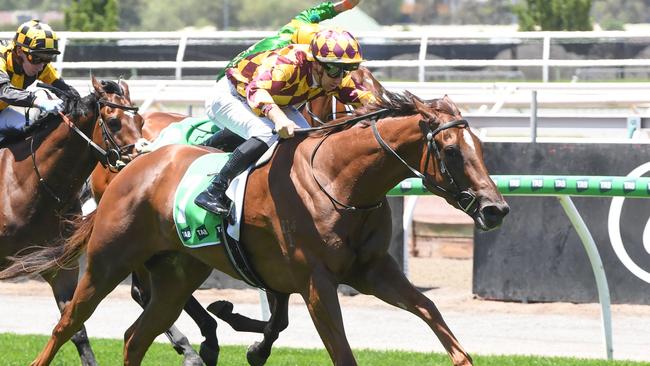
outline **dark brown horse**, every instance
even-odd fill
[[[388,94],[378,108],[387,108],[376,123],[369,121],[320,136],[303,136],[282,142],[269,163],[253,171],[249,178],[242,220],[241,242],[255,271],[271,290],[280,294],[300,293],[305,301],[314,323],[335,365],[352,365],[356,362],[346,338],[336,291],[337,285],[343,283],[415,314],[428,324],[446,349],[454,365],[471,365],[472,361],[445,323],[435,305],[409,282],[387,251],[391,234],[391,214],[384,194],[400,181],[412,175],[419,175],[427,188],[469,214],[481,230],[496,228],[510,210],[490,178],[483,162],[480,142],[467,126],[455,105],[447,98],[425,103],[414,97]],[[173,225],[172,208],[176,187],[191,162],[210,151],[198,147],[170,145],[138,158],[122,171],[108,188],[94,215],[83,222],[65,246],[39,251],[14,264],[38,273],[55,269],[86,251],[89,262],[71,303],[66,308],[48,343],[33,365],[48,365],[58,350],[83,324],[103,298],[123,279],[145,263],[151,274],[151,298],[141,316],[125,333],[124,364],[138,365],[156,336],[168,328],[180,313],[186,300],[207,274],[177,271],[177,252],[240,279],[221,245],[190,249],[183,246]]]
[[[28,138],[11,143],[0,150],[0,170],[2,197],[0,216],[0,269],[8,265],[7,257],[23,252],[31,247],[56,245],[59,237],[69,233],[70,227],[65,225],[65,219],[81,212],[78,197],[80,190],[99,158],[104,163],[116,164],[121,146],[108,146],[116,149],[108,155],[103,155],[101,150],[93,149],[86,136],[93,136],[92,142],[103,146],[112,145],[104,140],[114,137],[114,129],[105,136],[101,132],[109,116],[98,112],[104,101],[97,92],[82,98],[72,95],[60,95],[66,102],[66,114],[78,129],[76,133],[60,116],[47,116]],[[56,303],[61,311],[72,296],[77,283],[78,269],[76,265],[71,265],[56,272],[43,273],[42,276],[52,288]],[[82,327],[72,339],[78,349],[83,365],[96,365],[85,331]],[[119,144],[135,140],[126,124],[122,129]]]

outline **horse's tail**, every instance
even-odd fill
[[[8,267],[0,272],[0,280],[22,277],[35,277],[38,275],[50,272],[55,272],[60,269],[69,269],[74,268],[79,265],[75,262],[83,252],[91,235],[96,212],[93,212],[86,216],[81,216],[72,221],[75,229],[74,233],[68,238],[64,240],[58,245],[50,247],[34,247],[26,248],[25,250],[36,249],[28,254],[12,256],[7,258],[11,263]]]

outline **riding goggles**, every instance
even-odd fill
[[[351,71],[358,69],[359,65],[358,63],[344,64],[321,63],[323,66],[327,75],[332,78],[339,78],[344,76]]]
[[[47,64],[55,60],[56,55],[54,54],[43,54],[27,53],[26,55],[29,62],[35,65],[43,64]]]

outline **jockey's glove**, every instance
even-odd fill
[[[49,113],[56,113],[62,111],[64,106],[62,100],[58,98],[54,97],[53,99],[49,99],[43,96],[37,95],[33,102],[33,106],[39,108],[41,111]]]

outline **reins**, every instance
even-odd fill
[[[105,150],[80,130],[66,115],[61,112],[58,113],[64,123],[80,137],[84,140],[94,153],[98,161],[105,167],[114,172],[117,172],[126,165],[120,160],[122,152],[131,146],[120,147],[107,127],[101,115],[101,106],[103,105],[138,113],[138,107],[126,106],[113,103],[103,99],[99,99],[95,104],[96,118],[102,130],[102,135],[107,145],[113,147]],[[34,147],[34,136],[30,136],[30,151],[34,170],[38,178],[39,183],[45,190],[51,196],[60,204],[62,200],[55,192],[47,182],[40,172],[37,164]],[[39,83],[38,85],[46,89],[55,90],[62,93],[71,98],[77,98],[66,91],[59,90],[49,85]]]
[[[453,196],[460,208],[464,211],[471,215],[478,209],[477,204],[476,197],[469,189],[463,190],[461,189],[447,168],[441,156],[440,151],[435,140],[435,136],[439,133],[447,129],[456,127],[465,128],[469,125],[465,119],[460,119],[447,122],[440,125],[435,129],[426,131],[427,151],[425,165],[425,170],[433,156],[439,164],[440,171],[446,178],[452,186],[456,187],[456,192],[451,192],[443,187],[430,180],[426,176],[406,162],[393,148],[391,148],[381,136],[376,125],[378,120],[390,110],[382,109],[377,111],[363,115],[335,124],[301,129],[297,129],[294,133],[303,133],[327,129],[354,124],[363,120],[370,120],[370,124],[375,138],[381,147],[393,156],[410,171],[413,176],[421,179],[427,188],[431,188],[448,195]],[[348,205],[334,198],[325,188],[316,177],[314,167],[314,161],[317,151],[324,142],[332,134],[328,134],[321,139],[315,146],[310,158],[310,167],[313,178],[322,192],[335,204],[341,207],[347,211],[362,211],[378,209],[383,206],[383,201],[367,206],[356,206]]]

